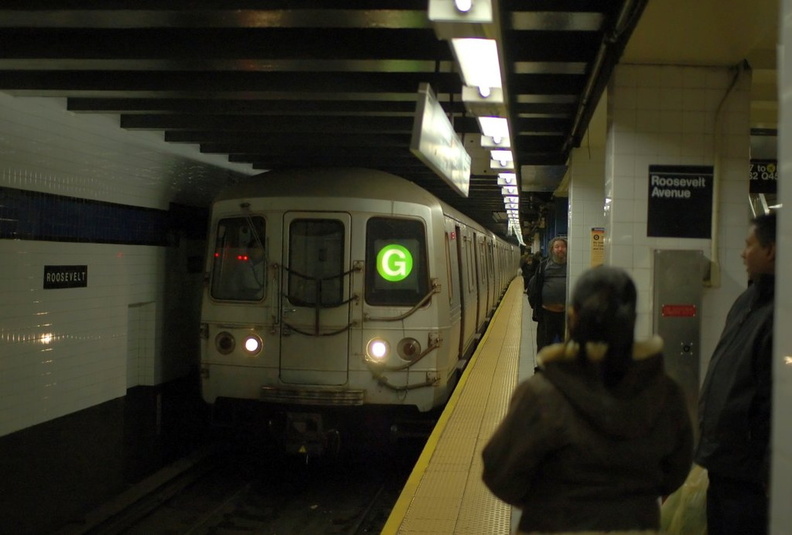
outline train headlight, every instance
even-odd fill
[[[260,337],[254,334],[247,336],[244,341],[244,347],[247,353],[253,356],[257,354],[261,351],[262,345],[262,341]]]
[[[374,338],[368,342],[366,349],[367,355],[373,362],[384,362],[388,357],[390,353],[390,346],[387,341],[380,338]]]
[[[234,338],[232,334],[228,332],[224,331],[218,334],[215,338],[215,345],[218,352],[225,355],[230,354],[234,350],[236,343]]]
[[[415,338],[404,338],[398,343],[397,352],[402,359],[408,361],[414,361],[421,353],[421,345]]]

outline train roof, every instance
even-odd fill
[[[318,197],[331,198],[335,197],[350,198],[378,199],[413,202],[428,205],[438,205],[442,203],[429,192],[410,181],[392,174],[377,170],[360,168],[300,168],[294,169],[275,170],[256,175],[221,192],[215,201],[243,198],[268,197]]]
[[[427,206],[438,206],[443,213],[477,228],[482,232],[494,236],[492,232],[414,183],[408,180],[387,172],[371,169],[351,168],[301,168],[273,170],[250,177],[220,193],[215,201],[262,197],[309,197],[379,199],[391,201],[412,202]]]

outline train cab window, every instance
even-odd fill
[[[426,241],[424,225],[420,221],[394,218],[370,218],[367,224],[366,245],[366,274],[365,278],[366,302],[371,305],[386,306],[414,306],[429,292],[429,284],[426,257]]]
[[[240,301],[261,301],[266,293],[266,269],[265,220],[260,217],[236,217],[222,219],[218,222],[216,234],[214,256],[211,277],[211,294],[214,299]]]
[[[344,278],[344,256],[345,230],[343,222],[336,219],[295,219],[289,226],[289,271],[287,297],[292,304],[303,306],[337,306],[343,302]]]

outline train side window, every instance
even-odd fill
[[[426,245],[425,228],[421,221],[391,218],[372,218],[367,221],[366,238],[366,273],[365,277],[366,299],[367,304],[382,306],[413,306],[428,294],[429,288],[428,272],[426,258]]]
[[[345,230],[343,222],[336,219],[296,219],[289,226],[289,257],[288,298],[291,303],[301,306],[336,306],[342,303],[345,279],[344,274],[344,260]]]
[[[217,223],[214,254],[211,276],[211,294],[214,299],[241,301],[260,301],[266,294],[266,270],[265,223],[263,217],[236,217],[222,219]]]

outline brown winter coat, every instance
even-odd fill
[[[611,391],[602,386],[595,364],[582,362],[575,356],[567,356],[563,344],[550,345],[539,354],[542,370],[518,386],[513,395],[508,413],[483,450],[483,481],[497,497],[522,509],[520,530],[527,532],[553,532],[595,530],[657,530],[659,526],[659,498],[672,492],[683,483],[691,467],[693,435],[683,393],[677,384],[664,373],[661,340],[656,337],[647,342],[635,344],[633,355],[634,362],[625,378]]]

